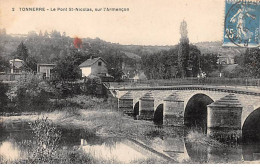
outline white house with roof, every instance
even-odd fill
[[[10,70],[11,74],[21,74],[22,72],[22,67],[24,63],[23,60],[17,59],[13,59],[9,60],[11,71]]]
[[[108,76],[107,62],[103,59],[100,57],[96,58],[91,58],[86,60],[86,61],[79,65],[80,70],[81,68],[82,73],[82,77],[87,77],[91,75],[102,76]]]

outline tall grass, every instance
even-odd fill
[[[47,164],[66,163],[92,163],[93,159],[90,155],[86,154],[81,150],[77,147],[75,147],[72,149],[65,149],[60,147],[60,140],[62,136],[61,132],[58,129],[47,117],[43,117],[39,119],[30,124],[30,126],[34,135],[33,139],[34,140],[28,143],[27,143],[29,147],[27,155],[28,156],[24,159],[17,160],[15,163],[23,163],[40,164],[49,163]]]

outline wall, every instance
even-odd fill
[[[107,74],[108,72],[106,64],[101,60],[99,59],[98,61],[91,66],[91,74],[96,75],[100,75],[102,73]],[[101,66],[98,66],[98,62],[102,62]]]
[[[82,67],[80,68],[82,71],[82,77],[86,77],[90,75],[91,73],[91,67]]]

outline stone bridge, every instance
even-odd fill
[[[179,85],[181,86],[141,88],[140,87],[132,88],[110,88],[110,90],[114,96],[118,98],[118,107],[121,112],[134,115],[137,119],[152,120],[156,123],[163,123],[164,125],[181,126],[191,126],[200,127],[206,129],[209,136],[214,136],[218,137],[224,134],[228,134],[232,136],[238,136],[240,138],[242,130],[255,133],[255,131],[260,131],[260,124],[253,127],[251,122],[260,122],[260,91],[256,89],[254,90],[231,87],[219,87],[200,85]]]

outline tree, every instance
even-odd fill
[[[45,30],[44,35],[45,38],[49,38],[49,32],[48,34],[47,30]]]
[[[6,70],[9,66],[9,62],[0,56],[0,72],[2,72],[6,71]]]
[[[79,60],[81,56],[80,53],[76,52],[77,51],[71,50],[69,54],[65,55],[58,60],[57,63],[56,67],[53,70],[55,74],[57,80],[63,81],[74,80],[78,79],[81,77],[80,73],[79,64],[83,61]]]
[[[189,40],[187,35],[188,33],[187,29],[187,25],[186,21],[183,20],[180,26],[180,35],[181,33],[180,43],[178,49],[178,72],[180,77],[186,77],[189,69],[188,70],[189,63],[188,65],[189,55]]]
[[[255,78],[259,78],[260,76],[260,49],[258,48],[254,48],[250,49],[247,49],[245,54],[244,55],[244,61],[242,65],[247,71],[249,77],[250,76]]]
[[[23,42],[21,42],[18,46],[16,51],[17,57],[18,58],[24,61],[26,61],[29,56],[28,50],[26,46],[25,46]]]
[[[199,49],[194,45],[190,45],[189,48],[189,54],[188,65],[189,71],[186,71],[190,73],[187,73],[188,78],[189,77],[196,77],[198,75],[199,71],[199,58],[201,57],[201,53]]]
[[[42,31],[40,29],[39,36],[40,37],[44,36],[43,35]]]
[[[33,38],[38,36],[38,35],[35,31],[32,31],[28,32],[28,37],[32,37]]]
[[[7,105],[9,100],[7,95],[6,94],[8,90],[8,86],[7,85],[2,83],[1,81],[0,84],[0,111],[2,112],[7,111]]]
[[[53,38],[60,38],[61,37],[61,33],[56,30],[54,30],[50,33],[50,37]]]
[[[16,52],[17,58],[18,58],[24,61],[24,63],[23,68],[27,71],[37,71],[37,62],[35,58],[29,55],[27,47],[25,46],[23,42],[21,42],[18,46]]]
[[[199,57],[200,60],[199,61],[201,70],[207,74],[208,74],[218,69],[219,67],[217,66],[219,66],[217,62],[218,58],[218,55],[217,54],[213,54],[207,53],[208,54],[204,54]]]

